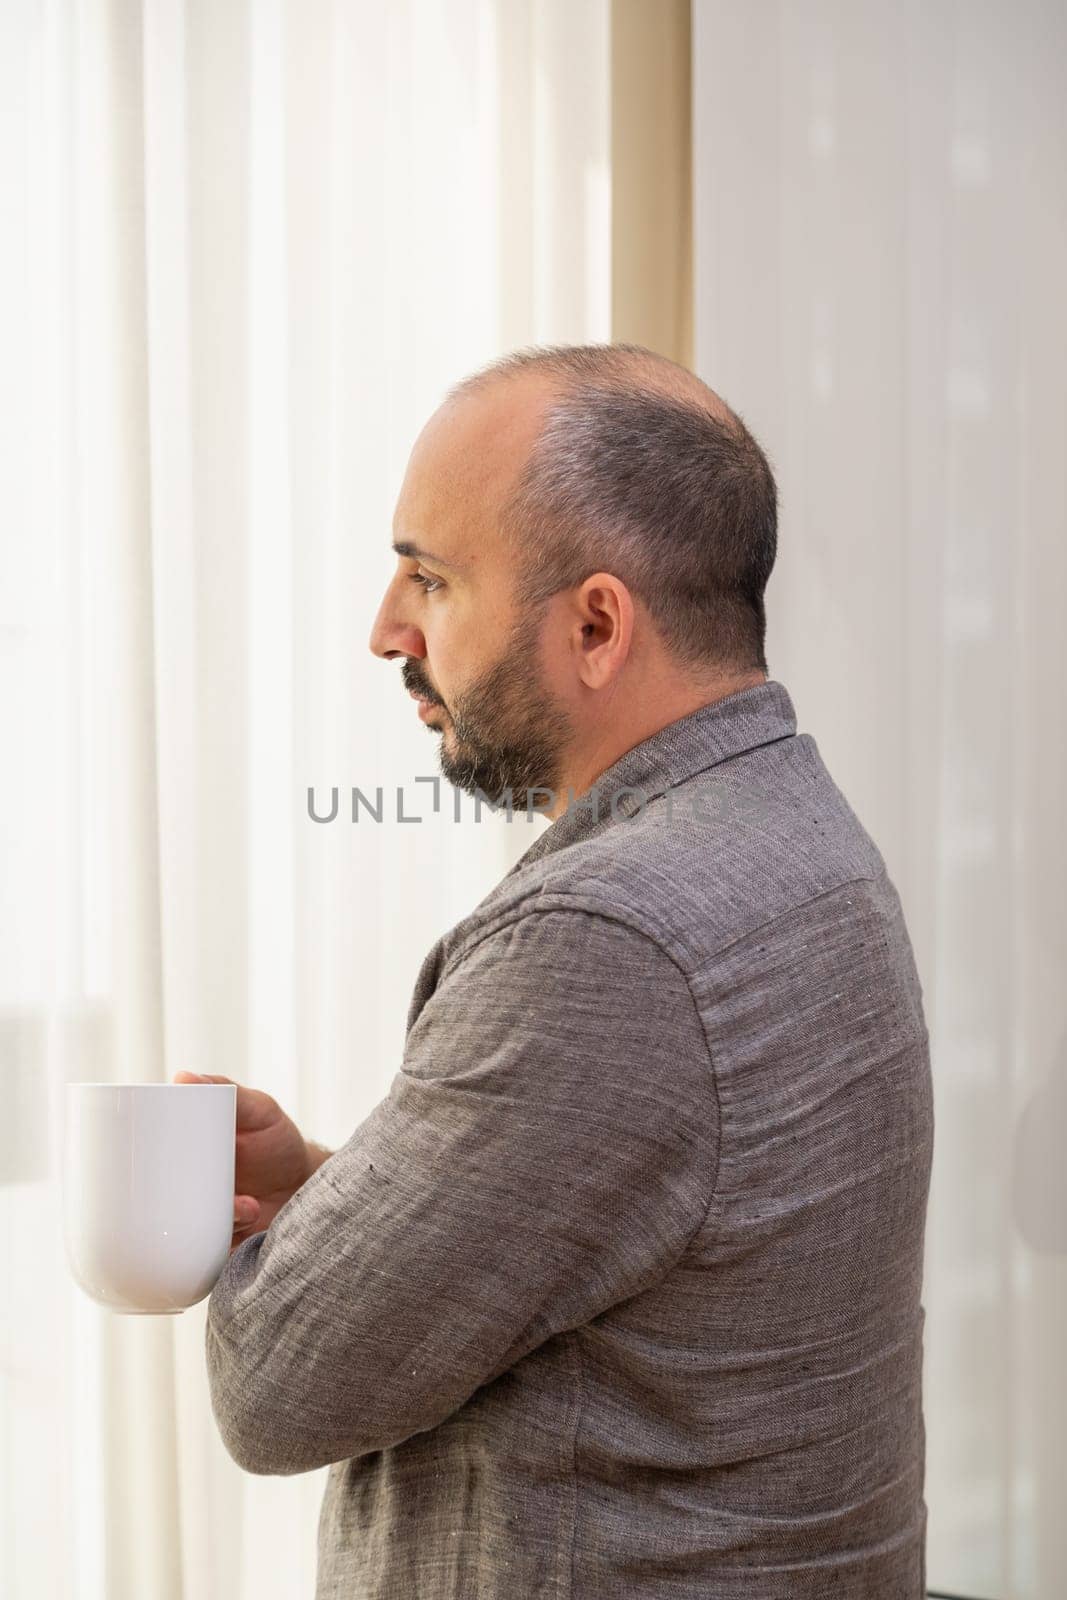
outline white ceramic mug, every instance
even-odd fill
[[[68,1262],[75,1280],[90,1297],[112,1311],[132,1314],[179,1313],[207,1296],[227,1262],[233,1231],[236,1112],[236,1085],[70,1083],[67,1088],[62,1181],[64,1238]]]

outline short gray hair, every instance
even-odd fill
[[[619,345],[531,347],[499,358],[453,387],[450,397],[478,390],[524,370],[537,369],[561,380],[561,394],[549,407],[543,427],[504,514],[503,531],[520,558],[515,601],[535,608],[599,570],[613,573],[642,601],[669,649],[686,668],[766,671],[764,590],[776,556],[777,500],[774,477],[763,451],[742,421],[687,370],[641,346]]]

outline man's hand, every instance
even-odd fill
[[[230,1254],[250,1235],[265,1230],[291,1196],[321,1163],[322,1157],[311,1152],[299,1130],[268,1093],[237,1084],[234,1225]],[[183,1071],[174,1074],[175,1083],[229,1084],[235,1081],[220,1075],[201,1075]]]

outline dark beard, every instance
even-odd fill
[[[473,796],[480,790],[487,800],[506,808],[509,793],[513,812],[542,812],[551,801],[543,794],[530,795],[531,789],[557,790],[564,751],[573,734],[569,717],[537,683],[540,614],[515,628],[504,657],[456,700],[448,714],[452,722],[452,749],[442,742],[439,757],[442,773],[449,783]]]

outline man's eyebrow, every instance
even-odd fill
[[[411,541],[393,541],[392,548],[397,555],[423,561],[456,571],[466,570],[466,565],[447,560],[421,548]]]

